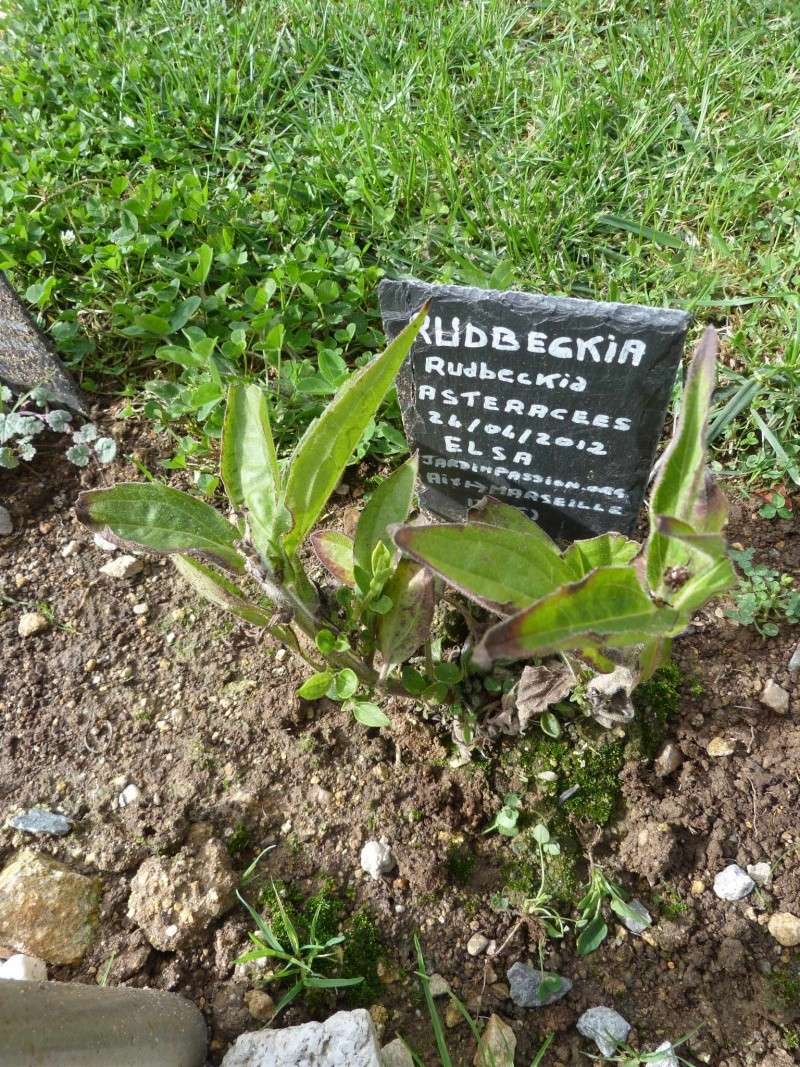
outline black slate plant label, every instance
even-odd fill
[[[5,381],[15,392],[23,393],[38,385],[47,384],[56,400],[80,412],[85,412],[85,402],[66,371],[52,346],[38,329],[2,273],[0,271],[0,381]]]
[[[609,531],[632,533],[641,506],[662,428],[689,320],[684,311],[404,281],[382,281],[379,292],[385,331],[393,339],[426,299],[431,301],[429,315],[397,382],[406,435],[420,454],[420,498],[426,510],[456,520],[482,497],[489,494],[523,509],[557,539],[584,537]]]

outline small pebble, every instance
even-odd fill
[[[63,558],[70,558],[78,553],[82,546],[82,542],[75,540],[71,540],[63,546],[60,553]]]
[[[800,671],[800,641],[794,651],[789,661],[788,666],[789,671],[793,673]]]
[[[562,999],[572,988],[572,982],[568,979],[552,972],[541,970],[537,967],[517,961],[507,972],[511,999],[517,1006],[522,1008],[543,1007]]]
[[[251,1016],[258,1021],[266,1023],[270,1021],[274,1014],[274,1001],[272,997],[261,989],[250,989],[244,995],[244,1001]]]
[[[0,967],[0,979],[41,982],[47,980],[47,967],[45,962],[39,958],[18,953],[9,957]]]
[[[672,742],[665,744],[658,756],[654,762],[654,768],[655,772],[658,777],[667,777],[676,771],[681,765],[683,761],[683,755],[679,747]]]
[[[128,784],[119,795],[118,800],[119,807],[123,808],[135,803],[141,798],[141,792],[135,784]]]
[[[376,840],[370,840],[365,843],[360,854],[360,867],[374,879],[378,879],[383,875],[388,873],[396,867],[396,861],[388,845],[384,842]]]
[[[491,940],[481,933],[475,933],[470,938],[466,946],[466,950],[469,955],[473,957],[477,957],[485,952]]]
[[[429,983],[429,990],[432,997],[436,998],[448,995],[452,992],[449,984],[439,973],[435,973],[430,976]]]
[[[696,879],[691,882],[690,891],[693,896],[697,897],[703,894],[706,890],[706,885],[701,879]]]
[[[766,862],[758,862],[760,863],[747,865],[747,873],[752,879],[758,887],[765,887],[770,883],[772,876],[772,868],[770,864]]]
[[[737,901],[744,898],[752,892],[756,883],[744,870],[736,864],[732,864],[716,875],[713,885],[714,893],[718,898],[729,901]]]
[[[50,628],[50,623],[45,616],[37,612],[26,612],[20,618],[18,626],[18,635],[23,638],[33,636],[46,631]]]
[[[149,611],[149,606],[146,602],[142,602],[134,605],[132,610],[134,615],[141,616],[146,615]]]
[[[647,1060],[647,1064],[654,1064],[660,1067],[680,1067],[680,1062],[676,1054],[670,1041],[665,1041],[654,1050],[655,1055]]]
[[[100,573],[115,579],[129,579],[134,577],[142,572],[144,565],[142,561],[134,556],[125,554],[114,558],[100,568]]]
[[[773,938],[781,945],[785,947],[794,947],[800,945],[800,918],[788,912],[778,912],[771,916],[768,923],[768,929]]]
[[[587,1009],[579,1018],[577,1024],[578,1031],[582,1036],[592,1039],[603,1056],[610,1056],[615,1053],[619,1045],[626,1041],[631,1029],[630,1024],[615,1010],[602,1006]]]
[[[93,540],[94,545],[100,550],[108,552],[114,552],[117,550],[117,546],[112,542],[100,536],[99,534],[95,534]]]
[[[10,513],[4,506],[0,505],[0,536],[9,536],[13,531],[13,522]]]
[[[789,706],[789,693],[779,685],[772,678],[766,682],[760,697],[761,703],[778,714],[784,715],[788,712]]]
[[[707,751],[710,756],[715,758],[731,756],[735,751],[735,742],[723,737],[717,736],[710,740],[707,747]]]

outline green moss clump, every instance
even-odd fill
[[[448,875],[451,881],[460,886],[464,886],[468,884],[472,875],[477,860],[474,852],[466,843],[452,843],[449,848],[446,857],[446,864]]]
[[[362,909],[354,913],[345,930],[345,939],[340,973],[347,977],[361,977],[365,980],[356,986],[344,989],[344,997],[349,1007],[368,1007],[377,1001],[381,993],[381,987],[378,975],[378,964],[383,954],[383,950],[376,925],[368,913]]]
[[[564,803],[563,807],[573,817],[590,821],[600,826],[607,825],[615,810],[621,789],[619,773],[625,761],[625,741],[614,741],[601,744],[597,749],[586,747],[571,751],[562,764],[562,771],[567,787],[578,786],[577,792]]]
[[[800,1008],[800,955],[796,955],[790,966],[786,970],[774,971],[769,975],[769,987],[772,998],[782,1010],[793,1011]]]
[[[245,850],[250,843],[251,835],[249,830],[243,822],[239,821],[234,826],[231,833],[228,837],[226,843],[228,851],[231,857],[235,857]]]
[[[642,684],[633,692],[632,699],[636,714],[630,733],[631,745],[634,752],[647,761],[655,758],[664,742],[667,723],[677,714],[681,700],[682,673],[675,664],[670,663],[656,671],[650,680]]]

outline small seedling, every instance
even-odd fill
[[[290,981],[291,986],[278,1003],[273,1014],[273,1019],[302,993],[310,990],[339,989],[355,986],[364,981],[363,977],[330,977],[318,970],[320,963],[336,958],[336,951],[346,938],[340,933],[320,942],[317,936],[317,929],[324,906],[322,899],[318,904],[311,919],[307,943],[301,944],[298,932],[285,907],[279,891],[273,881],[271,898],[277,910],[286,945],[280,941],[272,924],[261,916],[239,893],[239,898],[258,928],[249,934],[254,947],[236,960],[237,965],[264,959],[276,960],[279,968],[271,974],[271,981]]]
[[[535,892],[525,898],[522,908],[525,914],[539,921],[549,936],[558,939],[562,938],[566,931],[568,920],[561,915],[553,903],[553,897],[546,885],[546,857],[554,857],[560,855],[561,849],[557,841],[552,840],[548,829],[543,823],[539,823],[531,830],[531,835],[537,846],[540,872],[539,883]],[[540,969],[543,969],[542,946],[540,941]],[[546,996],[547,992],[544,986],[547,979],[542,984],[542,995]]]
[[[503,805],[492,822],[483,832],[485,834],[495,831],[506,837],[516,837],[519,832],[518,822],[520,815],[520,796],[514,792],[505,794]]]
[[[728,616],[742,625],[752,625],[763,637],[775,637],[779,632],[778,620],[783,619],[792,624],[800,624],[800,592],[792,576],[753,562],[753,549],[730,552],[741,573],[739,583],[733,592],[734,608],[727,612]]]
[[[781,493],[776,491],[771,494],[769,499],[759,510],[758,514],[763,518],[770,520],[776,518],[787,520],[792,518],[792,509],[786,506],[786,499]]]
[[[584,956],[594,952],[605,939],[608,933],[608,929],[603,912],[604,905],[607,901],[611,910],[621,918],[640,924],[650,925],[650,917],[643,915],[629,907],[620,888],[606,877],[600,868],[595,867],[592,871],[587,892],[578,904],[580,914],[575,926],[578,931],[577,948],[579,955]]]
[[[110,462],[116,457],[116,443],[112,438],[99,436],[94,423],[86,422],[79,428],[72,428],[73,413],[65,409],[49,407],[56,400],[47,385],[40,385],[15,399],[10,389],[0,384],[0,468],[14,469],[23,461],[31,461],[38,452],[33,439],[48,429],[56,433],[69,435],[64,457],[77,467],[86,467],[93,457],[102,465]]]

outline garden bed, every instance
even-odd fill
[[[786,716],[764,707],[759,698],[768,679],[795,693],[787,665],[798,638],[790,626],[769,640],[725,617],[723,606],[708,608],[675,646],[679,700],[660,737],[651,733],[637,746],[651,757],[664,739],[679,745],[683,764],[666,778],[616,735],[593,734],[581,794],[567,804],[575,846],[648,906],[656,921],[640,938],[613,922],[609,939],[592,956],[576,957],[573,937],[545,944],[544,966],[573,980],[573,993],[548,1009],[516,1009],[508,998],[505,969],[517,960],[536,959],[535,929],[519,926],[498,960],[466,953],[467,941],[478,932],[502,945],[517,924],[513,915],[493,908],[492,897],[526,873],[518,842],[483,833],[512,789],[529,824],[543,798],[534,774],[552,753],[539,729],[522,742],[500,741],[466,766],[453,769],[446,733],[422,720],[415,702],[393,697],[386,706],[393,728],[366,731],[335,703],[301,701],[295,694],[304,674],[269,638],[199,602],[164,561],[143,557],[143,571],[127,580],[99,573],[110,557],[77,522],[72,508],[79,489],[140,476],[130,460],[83,473],[46,448],[27,469],[3,474],[0,493],[14,520],[14,533],[0,542],[1,652],[0,821],[31,805],[61,810],[75,820],[71,834],[32,843],[75,870],[102,877],[103,895],[97,939],[80,965],[50,971],[60,979],[153,986],[182,992],[200,1006],[209,1019],[215,1063],[239,1032],[257,1027],[243,996],[254,984],[233,961],[246,947],[249,916],[237,905],[185,950],[156,951],[126,914],[131,879],[144,860],[214,836],[225,842],[235,871],[242,872],[267,847],[256,874],[278,879],[299,902],[330,882],[344,916],[359,911],[373,922],[382,957],[375,978],[359,992],[389,1038],[399,1033],[433,1064],[433,1038],[414,972],[413,934],[418,931],[429,968],[441,974],[474,1014],[502,1013],[518,1032],[518,1062],[529,1062],[548,1030],[557,1033],[543,1064],[584,1063],[574,1024],[582,1010],[600,1003],[616,1007],[635,1027],[633,1039],[648,1047],[700,1028],[681,1051],[691,1060],[727,1067],[779,1067],[793,1062],[800,984],[798,950],[780,948],[766,929],[773,911],[797,911],[800,888],[798,816],[800,753],[796,695]],[[800,533],[791,522],[759,520],[756,502],[734,500],[728,540],[755,548],[757,560],[800,577]],[[775,866],[772,886],[734,904],[716,898],[710,886],[725,865],[761,862]],[[145,425],[127,421],[124,452],[152,470],[169,447]],[[360,847],[370,838],[386,838],[398,863],[389,875],[373,881],[359,868]],[[280,1026],[327,1014],[331,1001],[297,1001],[279,1019]],[[455,1063],[471,1064],[473,1043],[463,1022],[447,1030]],[[351,467],[350,486],[326,524],[348,528],[359,481]],[[45,633],[19,638],[19,616],[37,607],[51,622]],[[32,838],[5,828],[0,833],[0,864]],[[669,698],[655,685],[648,705],[669,708]],[[372,938],[365,936],[363,967],[373,973]],[[117,798],[131,784],[141,795],[122,808]],[[655,720],[642,704],[639,724]],[[602,824],[606,799],[614,815]]]

